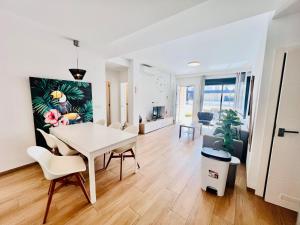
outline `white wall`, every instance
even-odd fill
[[[262,196],[263,192],[267,168],[272,132],[276,106],[276,101],[279,84],[279,77],[274,77],[272,70],[273,70],[273,66],[276,50],[282,48],[300,45],[300,31],[299,27],[300,21],[300,13],[272,20],[268,32],[267,39],[267,43],[263,68],[263,75],[261,79],[261,85],[257,110],[257,114],[254,129],[254,133],[251,151],[247,158],[247,171],[251,171],[247,175],[247,181],[249,176],[255,182],[253,187],[256,191],[255,193]]]
[[[41,77],[59,79],[74,80],[68,70],[71,67],[75,66],[75,47],[73,47],[72,42],[57,35],[44,30],[36,24],[1,10],[0,13],[0,25],[1,29],[0,44],[0,55],[1,81],[0,85],[1,105],[0,115],[1,120],[0,143],[0,172],[4,171],[33,162],[26,154],[26,148],[35,144],[35,140],[29,81],[29,76]],[[80,51],[80,65],[87,70],[86,76],[84,80],[92,83],[93,98],[94,105],[94,120],[105,118],[105,73],[103,60],[93,53],[86,50],[83,42]]]
[[[138,72],[137,96],[138,112],[141,116],[144,122],[147,119],[151,119],[152,115],[153,106],[164,106],[168,116],[172,116],[173,107],[172,102],[173,98],[172,97],[172,75],[166,72],[157,70],[152,73],[145,73],[140,65]]]
[[[128,68],[127,70],[123,70],[119,72],[120,83],[121,82],[128,82]]]

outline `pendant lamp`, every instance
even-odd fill
[[[78,50],[77,52],[77,68],[75,68],[69,69],[70,73],[71,73],[75,80],[82,80],[86,72],[87,71],[83,69],[79,69],[78,66]],[[73,43],[76,48],[80,47],[79,46],[79,41],[77,40],[73,40]]]

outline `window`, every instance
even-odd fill
[[[214,113],[214,119],[217,120],[220,118],[220,112],[225,109],[233,109],[235,106],[235,85],[236,79],[234,78],[225,78],[223,79],[209,79],[205,80],[204,94],[203,105],[203,111],[206,112],[210,112]]]
[[[187,86],[186,91],[186,103],[190,105],[193,104],[194,96],[194,87],[190,86]]]

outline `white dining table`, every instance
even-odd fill
[[[116,129],[93,123],[90,122],[86,123],[82,123],[64,126],[50,128],[50,133],[52,134],[82,154],[87,157],[88,161],[89,179],[90,189],[90,200],[93,205],[96,201],[96,193],[95,170],[95,157],[102,155],[115,149],[121,147],[125,145],[132,144],[136,145],[137,135]],[[134,173],[137,169],[137,156],[136,147],[133,149],[136,156],[135,160]]]

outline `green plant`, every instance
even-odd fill
[[[215,134],[221,135],[223,137],[224,141],[223,146],[224,150],[225,150],[232,154],[233,153],[233,149],[232,145],[234,139],[239,139],[239,133],[237,128],[235,127],[242,124],[238,115],[237,111],[230,109],[222,111],[222,113],[220,121],[220,127],[217,128]]]

